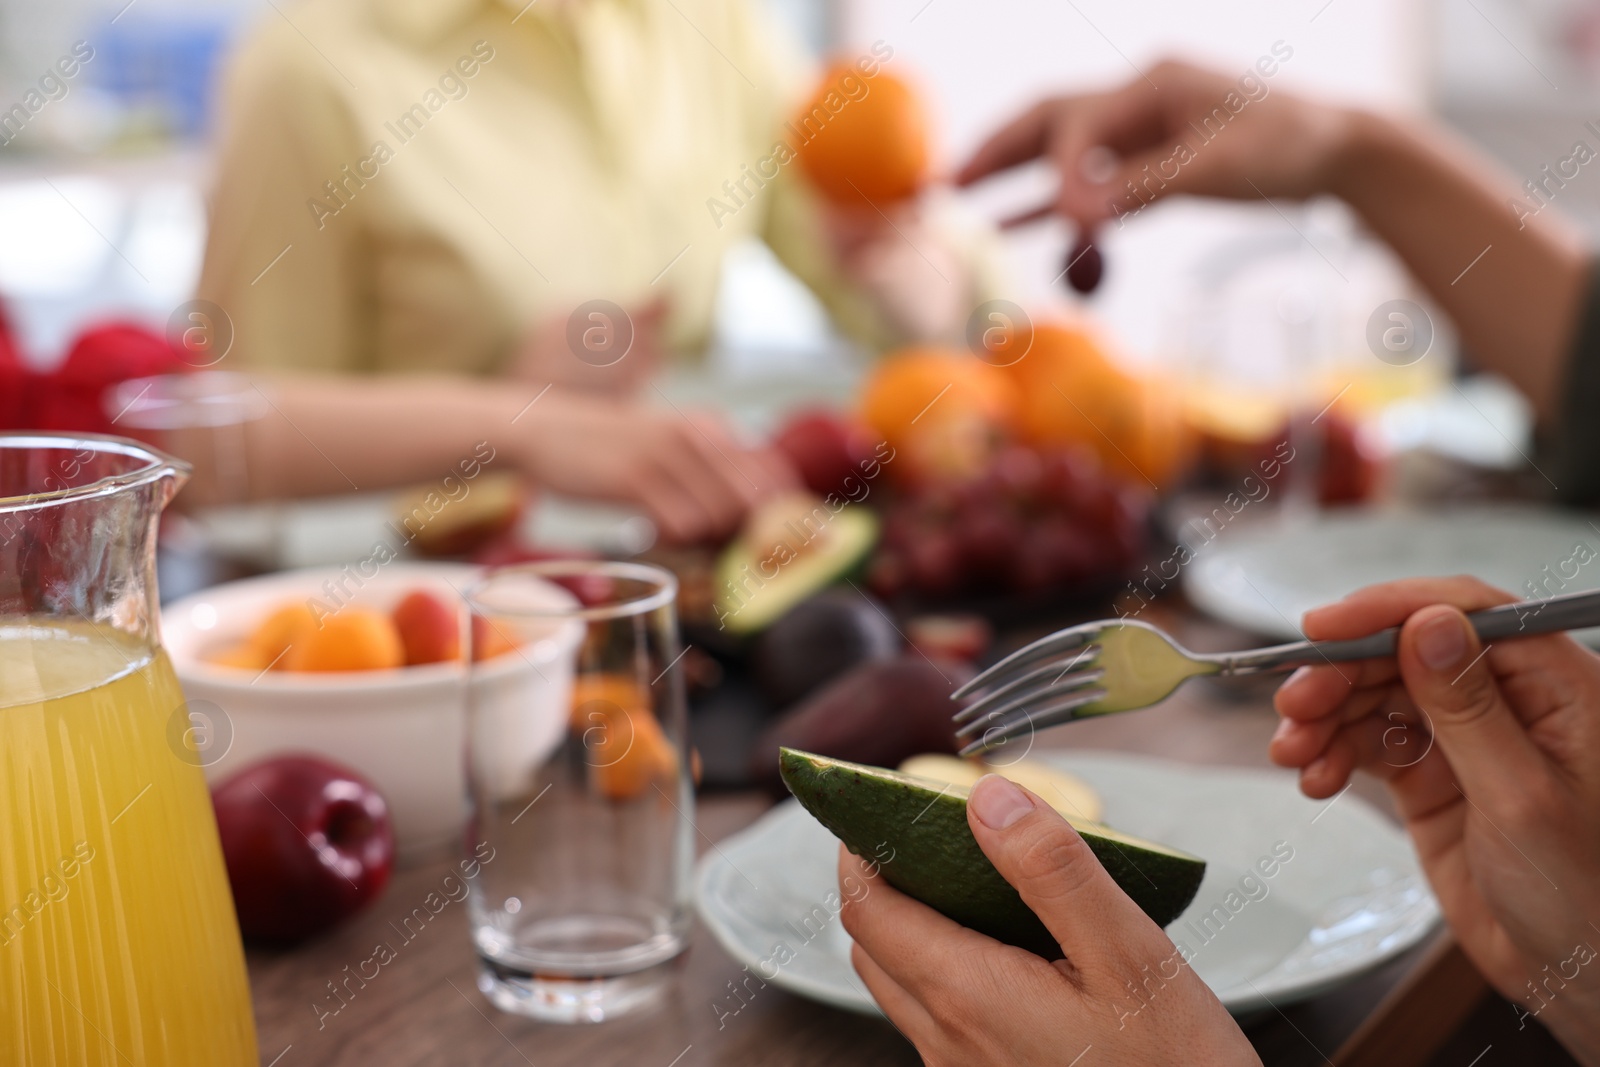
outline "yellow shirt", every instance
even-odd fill
[[[597,297],[637,310],[663,295],[671,302],[666,341],[675,350],[698,351],[707,340],[722,254],[735,240],[758,235],[820,296],[843,328],[872,344],[888,340],[889,327],[865,297],[843,285],[820,231],[814,201],[791,165],[730,214],[728,188],[773,152],[805,74],[747,0],[317,0],[270,12],[231,66],[210,236],[200,291],[233,319],[236,357],[253,366],[309,370],[497,372],[534,331]]]

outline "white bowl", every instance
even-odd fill
[[[454,602],[482,574],[479,568],[460,564],[395,562],[364,579],[353,567],[290,571],[220,585],[165,606],[161,622],[163,643],[182,685],[191,716],[205,731],[198,746],[208,781],[214,784],[266,757],[289,752],[312,752],[353,768],[371,780],[389,803],[400,861],[415,861],[457,844],[466,813],[465,758],[466,671],[456,662],[384,670],[337,672],[254,672],[209,663],[205,657],[244,639],[264,617],[284,604],[314,597],[331,609],[347,603],[386,613],[408,592],[421,588]],[[506,759],[535,767],[559,746],[566,729],[576,651],[583,633],[580,622],[552,622],[548,634],[522,646],[520,655],[501,655],[473,670],[473,697],[480,712],[523,725]],[[551,607],[576,605],[566,590],[549,584]],[[324,583],[342,581],[344,590],[331,597]]]

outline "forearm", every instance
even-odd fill
[[[1572,228],[1546,213],[1518,216],[1508,201],[1520,193],[1513,182],[1441,132],[1366,113],[1351,116],[1348,146],[1339,155],[1329,184],[1400,257],[1421,285],[1456,324],[1464,347],[1482,367],[1503,374],[1529,397],[1541,419],[1554,415],[1567,355],[1581,315],[1590,255]]]
[[[442,376],[374,378],[343,376],[291,376],[261,380],[262,416],[248,423],[242,436],[245,459],[241,478],[240,464],[228,461],[228,448],[238,450],[238,437],[219,430],[173,440],[173,450],[196,465],[195,476],[186,495],[194,505],[375,490],[422,482],[451,473],[485,441],[496,450],[495,466],[521,468],[522,411],[539,392],[536,386]]]

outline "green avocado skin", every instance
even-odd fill
[[[840,509],[827,524],[832,533],[811,555],[792,559],[769,574],[745,537],[733,541],[719,558],[715,574],[718,623],[737,636],[761,632],[809,596],[864,570],[878,538],[878,521],[872,512],[864,508],[851,506]]]
[[[786,749],[779,754],[782,780],[801,804],[855,854],[880,861],[881,872],[889,884],[967,927],[1052,960],[1064,956],[1057,941],[986,857],[970,831],[964,795],[938,791],[910,782],[887,781],[868,772],[876,770]],[[1195,897],[1204,874],[1205,864],[1142,850],[1084,831],[1079,832],[1116,883],[1162,928],[1174,921]]]

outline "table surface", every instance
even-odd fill
[[[331,935],[290,952],[251,951],[249,962],[263,1064],[281,1067],[336,1065],[626,1065],[630,1067],[694,1067],[698,1065],[917,1064],[917,1054],[889,1023],[818,1005],[770,985],[758,991],[736,1016],[717,1011],[740,968],[698,924],[663,1005],[647,1014],[594,1025],[546,1025],[498,1012],[479,994],[464,905],[450,904],[371,981],[346,980],[379,942],[394,942],[391,926],[439,886],[450,860],[400,871],[374,908]],[[1266,745],[1277,721],[1270,707],[1270,680],[1193,683],[1158,709],[1082,722],[1041,737],[1040,746],[1123,750],[1213,765],[1267,766]],[[1326,995],[1245,1021],[1247,1032],[1268,1065],[1321,1064],[1416,962],[1420,947]],[[761,792],[702,795],[695,813],[698,851],[749,824],[771,805]],[[1157,616],[1150,619],[1173,627],[1194,648],[1242,647],[1245,639],[1181,613]],[[1378,783],[1359,779],[1354,790],[1388,813],[1393,809]],[[332,984],[355,991],[335,1000]]]

